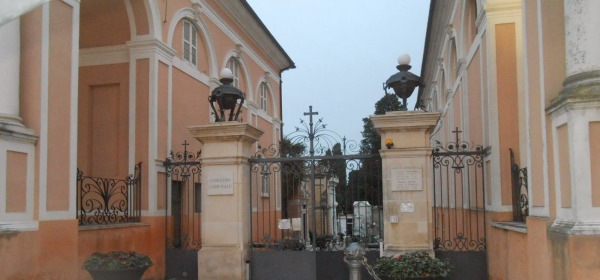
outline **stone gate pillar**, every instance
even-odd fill
[[[201,207],[202,215],[201,226],[202,248],[198,254],[198,263],[199,279],[207,280],[214,279],[246,279],[246,262],[249,258],[250,226],[250,175],[248,159],[253,153],[252,145],[259,139],[263,132],[249,125],[235,122],[223,122],[188,128],[194,137],[203,144],[201,157],[202,171],[202,180]]]
[[[433,199],[431,155],[432,150],[429,141],[430,135],[439,118],[439,113],[431,113],[415,111],[405,112],[388,112],[384,115],[370,116],[377,131],[381,136],[382,146],[380,152],[382,159],[384,223],[384,255],[389,256],[409,251],[432,251],[433,247],[432,222],[432,209]]]

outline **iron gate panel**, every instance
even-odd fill
[[[485,205],[485,187],[484,158],[489,150],[479,146],[473,146],[465,141],[460,141],[459,136],[460,132],[457,127],[454,132],[457,140],[443,145],[439,142],[432,152],[433,174],[433,202],[434,249],[438,257],[449,258],[455,267],[454,273],[450,279],[487,279],[486,230]]]
[[[332,251],[343,250],[349,241],[358,241],[365,242],[375,249],[379,249],[379,241],[383,239],[383,219],[381,173],[381,160],[378,155],[361,155],[345,156],[341,155],[297,158],[268,158],[258,157],[251,160],[251,227],[253,247],[280,250],[304,250],[314,248],[318,250]],[[332,168],[334,165],[340,168],[344,178],[340,179]]]
[[[166,238],[166,279],[197,279],[198,273],[198,251],[201,247],[200,197],[201,193],[201,175],[200,152],[192,153],[187,151],[188,142],[183,142],[184,152],[171,153],[170,157],[164,161],[166,172],[166,194],[170,193],[170,200],[167,195],[166,202],[167,207],[165,228]]]
[[[301,258],[314,263],[310,271],[295,275],[293,279],[347,279],[347,267],[343,260],[343,251],[348,243],[358,241],[367,243],[368,255],[378,255],[379,242],[383,240],[382,165],[379,154],[358,154],[358,145],[326,129],[321,119],[313,123],[312,116],[316,114],[311,108],[305,115],[310,116],[310,123],[300,122],[304,126],[289,135],[279,144],[260,149],[258,153],[250,159],[250,222],[252,258],[251,268],[253,277],[260,279],[288,279],[290,271],[296,271]]]

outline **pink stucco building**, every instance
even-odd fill
[[[203,148],[187,131],[187,126],[207,124],[213,120],[208,99],[211,91],[219,85],[219,71],[226,67],[233,71],[236,86],[246,94],[241,120],[264,131],[258,145],[267,146],[280,140],[282,121],[281,74],[294,66],[293,62],[245,1],[181,0],[171,1],[143,0],[33,0],[27,10],[18,10],[0,23],[0,70],[0,279],[88,279],[89,275],[81,267],[84,259],[94,251],[134,250],[150,255],[155,265],[146,272],[145,279],[162,279],[166,277],[165,258],[168,239],[175,234],[202,239],[185,221],[199,222],[201,214],[190,209],[194,199],[193,185],[180,186],[167,177],[164,162],[172,152],[183,152],[185,140],[190,145],[186,149],[195,153]],[[140,176],[134,203],[131,189],[126,214],[119,212],[115,216],[84,224],[82,216],[96,214],[81,211],[89,201],[83,199],[78,169],[84,177],[122,179],[133,173]],[[172,211],[174,201],[182,202],[181,213]],[[173,185],[179,186],[178,197],[173,196]],[[141,169],[134,168],[141,161]]]

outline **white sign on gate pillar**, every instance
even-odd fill
[[[388,256],[395,255],[408,251],[427,251],[432,252],[433,247],[432,226],[432,176],[430,135],[439,118],[439,113],[431,113],[416,111],[406,111],[404,112],[388,112],[384,115],[371,116],[372,121],[382,140],[380,154],[382,158],[384,224],[384,255]]]
[[[206,186],[206,191],[201,192],[202,232],[202,248],[198,254],[198,279],[247,279],[246,263],[249,259],[250,225],[250,216],[248,212],[250,200],[250,172],[248,160],[252,154],[254,144],[264,132],[249,125],[235,122],[222,122],[202,126],[188,127],[194,137],[203,144],[201,157],[202,171],[202,186]]]

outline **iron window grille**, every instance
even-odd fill
[[[525,217],[529,216],[528,197],[528,173],[526,167],[522,168],[516,163],[513,150],[509,148],[510,154],[511,167],[512,187],[512,194],[513,216],[513,221],[518,222],[525,222]]]
[[[77,169],[77,216],[80,226],[98,224],[110,224],[123,223],[140,222],[141,216],[141,162],[135,166],[134,174],[130,174],[124,179],[103,178],[99,177],[85,176],[81,170]]]

